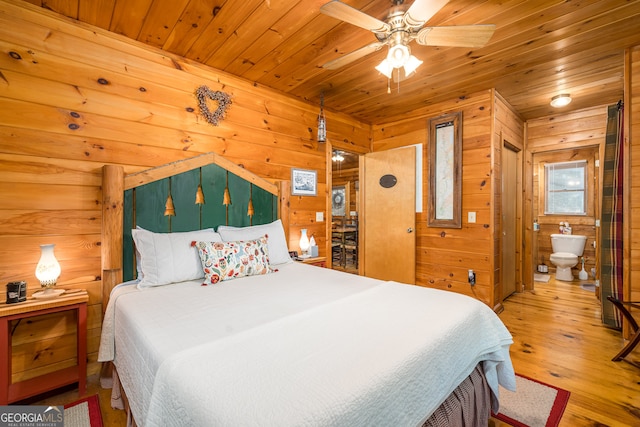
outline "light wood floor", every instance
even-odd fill
[[[535,282],[533,293],[516,293],[504,301],[504,312],[499,315],[514,337],[511,354],[515,372],[571,391],[571,395],[560,426],[640,426],[640,347],[636,348],[624,361],[612,363],[611,359],[624,345],[620,332],[603,326],[600,319],[600,306],[595,294],[581,289],[579,282],[564,282],[552,280],[547,284]],[[507,425],[497,421],[496,426]]]
[[[547,284],[535,282],[536,292],[514,294],[504,302],[505,311],[499,315],[514,336],[514,344],[511,349],[512,360],[517,373],[569,390],[571,395],[560,426],[640,426],[640,346],[628,357],[628,361],[614,362],[610,360],[624,345],[620,332],[602,326],[600,319],[600,308],[594,293],[580,289],[579,282],[569,283],[552,281]],[[106,427],[126,425],[123,411],[112,410],[109,405],[109,390],[100,389],[97,377],[90,377],[88,383],[87,395],[99,393],[104,423]],[[78,399],[77,391],[68,391],[35,403],[61,405]],[[507,425],[497,420],[491,420],[490,424],[499,427]]]

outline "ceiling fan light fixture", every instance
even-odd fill
[[[405,65],[409,59],[411,54],[407,45],[401,44],[397,44],[390,47],[388,52],[387,59],[390,63],[393,68],[399,68]]]
[[[405,76],[408,76],[412,74],[423,62],[417,58],[413,55],[410,55],[410,56],[404,65],[404,68]]]
[[[384,75],[389,79],[392,77],[392,73],[394,68],[389,61],[385,58],[380,64],[375,67],[380,73]]]
[[[344,156],[338,151],[334,151],[332,158],[332,161],[335,162],[340,162],[344,161]]]
[[[553,97],[552,98],[550,104],[552,107],[557,108],[563,107],[569,104],[572,100],[572,99],[569,94],[560,94]]]

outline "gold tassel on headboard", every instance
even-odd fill
[[[227,206],[231,204],[231,200],[229,191],[228,187],[225,187],[223,198],[223,205]]]
[[[171,194],[170,193],[166,201],[164,215],[167,216],[175,216],[175,210]]]
[[[255,213],[253,203],[251,198],[249,199],[247,215],[250,217],[252,217],[254,214]]]
[[[253,185],[250,185],[250,198],[249,198],[247,214],[250,218],[250,224],[252,224],[252,218],[255,213],[255,212],[252,200],[252,193]]]
[[[171,194],[171,179],[169,179],[169,194],[165,204],[165,209],[164,216],[174,216],[176,215],[174,205]]]
[[[199,171],[199,183],[196,194],[195,203],[196,204],[201,205],[205,204],[205,200],[201,183],[202,183],[202,168],[200,168]]]
[[[225,224],[228,225],[229,223],[229,206],[231,203],[231,199],[228,187],[228,170],[226,173],[226,180],[224,193],[223,198],[223,204],[225,207]]]
[[[202,186],[200,185],[198,185],[197,191],[196,193],[195,204],[201,205],[205,204],[204,194],[203,193]]]
[[[226,177],[225,188],[223,198],[223,205],[227,206],[231,204],[231,200],[229,191],[228,186],[228,170],[226,173]]]

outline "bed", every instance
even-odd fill
[[[513,338],[493,311],[475,299],[454,293],[368,278],[290,261],[286,245],[286,227],[281,219],[265,219],[265,224],[220,225],[186,232],[146,230],[135,223],[128,232],[111,225],[120,236],[131,233],[138,254],[132,267],[139,276],[134,280],[122,280],[108,292],[98,361],[113,363],[117,389],[124,391],[131,417],[138,426],[231,426],[254,425],[277,426],[355,426],[486,425],[491,409],[498,410],[498,383],[513,391],[516,381],[508,354]],[[256,264],[237,262],[235,271],[210,260],[224,258],[218,254],[250,254]],[[117,282],[118,261],[106,256],[104,268],[112,276],[107,283]],[[110,185],[116,192],[106,191],[110,209],[116,211],[118,186]],[[111,236],[106,249],[111,254],[124,251],[112,250],[122,244]],[[277,201],[283,202],[282,189],[278,187]]]

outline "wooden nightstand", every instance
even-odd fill
[[[87,349],[87,310],[88,294],[84,289],[50,299],[37,299],[31,298],[24,302],[12,304],[0,303],[0,405],[5,405],[67,385],[77,382],[80,396],[84,394],[86,389]],[[12,337],[11,322],[70,310],[76,310],[77,332],[77,365],[64,368],[22,381],[12,383]]]
[[[326,257],[322,257],[318,256],[320,257],[315,257],[303,258],[298,261],[303,263],[321,267],[326,267]]]

